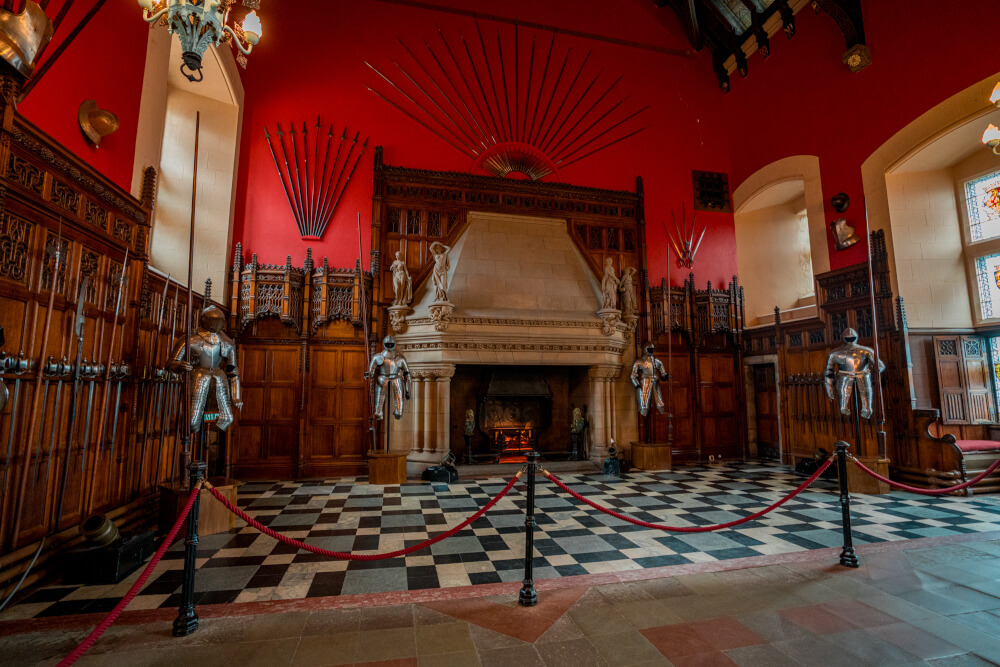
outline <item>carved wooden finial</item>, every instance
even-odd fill
[[[306,258],[304,262],[304,268],[306,272],[311,272],[314,266],[314,263],[312,257],[311,247],[307,247]]]
[[[152,209],[154,205],[157,181],[157,173],[155,168],[151,166],[147,166],[143,172],[141,191],[141,204],[144,209]]]
[[[211,300],[212,279],[210,278],[206,278],[204,292],[204,298],[206,302]]]

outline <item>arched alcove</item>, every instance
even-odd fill
[[[190,83],[180,72],[181,49],[179,40],[162,29],[150,29],[137,140],[133,190],[138,191],[142,168],[154,164],[159,172],[150,246],[150,265],[186,283],[192,199],[196,114],[200,114],[194,257],[192,281],[197,289],[210,277],[217,287],[216,298],[221,298],[227,284],[226,267],[230,254],[233,207],[244,94],[235,60],[229,47],[209,48],[203,58],[203,81]]]
[[[733,193],[738,273],[745,290],[745,310],[749,322],[762,325],[773,321],[774,306],[786,312],[785,319],[809,316],[815,312],[813,275],[829,270],[829,265],[818,157],[801,155],[782,159],[768,165],[748,177]]]
[[[989,319],[982,316],[973,266],[977,256],[996,249],[969,237],[966,221],[964,183],[976,177],[1000,169],[1000,160],[982,145],[980,138],[988,123],[1000,124],[1000,111],[987,101],[999,74],[983,80],[937,105],[898,131],[862,164],[869,228],[885,230],[893,291],[905,299],[910,328],[966,328]]]

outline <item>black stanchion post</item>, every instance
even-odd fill
[[[847,478],[847,456],[850,445],[843,441],[838,441],[835,446],[837,460],[838,476],[840,491],[840,501],[842,512],[842,524],[844,545],[840,558],[840,564],[846,567],[859,568],[859,560],[853,545],[850,514],[850,499]]]
[[[534,512],[535,488],[535,480],[537,469],[538,453],[533,450],[527,454],[526,478],[527,492],[526,496],[527,500],[525,515],[525,546],[523,586],[519,594],[519,604],[523,606],[533,606],[537,604],[537,594],[534,587],[533,574],[533,530],[535,525]]]
[[[200,497],[200,493],[194,500],[187,522],[188,528],[187,537],[185,542],[184,573],[181,602],[178,614],[173,624],[173,635],[177,637],[187,636],[193,633],[198,629],[199,621],[195,610],[194,599],[196,550],[199,542],[198,535],[198,524]],[[190,487],[193,491],[204,475],[206,468],[206,463],[202,461],[193,461],[188,466],[190,477]]]

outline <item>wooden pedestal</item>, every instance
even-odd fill
[[[889,485],[872,477],[860,469],[855,463],[848,461],[847,466],[848,489],[851,493],[875,495],[880,494],[887,494],[891,491]],[[884,477],[889,478],[889,459],[868,458],[858,457],[865,466]]]
[[[228,532],[236,528],[236,516],[212,496],[208,490],[204,489],[200,492],[198,532],[199,536]],[[160,510],[158,528],[160,533],[167,534],[189,498],[189,491],[160,485]],[[208,479],[232,504],[237,504],[237,488],[240,483],[236,480],[220,477]],[[179,530],[178,539],[183,539],[186,535],[186,527]]]
[[[635,468],[650,471],[672,471],[672,448],[664,443],[641,443],[631,442],[632,466]]]
[[[375,485],[388,485],[403,484],[407,481],[406,464],[406,452],[378,452],[371,449],[367,454],[369,462],[369,483]]]

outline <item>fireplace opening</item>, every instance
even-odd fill
[[[526,454],[532,450],[538,451],[545,460],[568,459],[572,448],[569,429],[573,407],[580,407],[586,413],[588,382],[587,367],[511,366],[457,366],[451,389],[452,415],[458,416],[452,427],[451,450],[460,461],[467,463],[520,463],[526,460]],[[473,410],[474,422],[473,434],[465,436],[464,417],[469,409]]]

